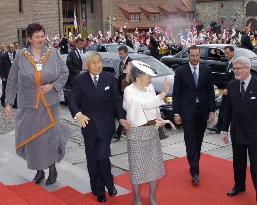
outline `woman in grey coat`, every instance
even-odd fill
[[[68,69],[58,52],[53,48],[48,48],[44,46],[45,38],[45,32],[43,27],[39,24],[29,24],[27,29],[30,45],[27,49],[21,51],[16,55],[7,80],[5,114],[8,119],[12,114],[12,105],[17,94],[18,103],[18,107],[16,115],[15,140],[16,146],[16,153],[27,161],[27,165],[29,169],[37,170],[37,174],[32,181],[38,184],[45,178],[44,169],[49,168],[49,176],[46,182],[46,186],[52,184],[56,181],[57,175],[55,164],[63,159],[66,145],[71,133],[68,128],[60,124],[60,112],[59,95],[68,78]]]

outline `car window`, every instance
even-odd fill
[[[118,48],[122,45],[120,44],[108,44],[110,45],[105,45],[106,49],[107,47],[108,52],[118,52]],[[134,53],[135,52],[131,47],[127,46],[128,48],[128,52],[130,53]]]
[[[208,53],[208,57],[209,59],[218,60],[224,59],[225,55],[224,57],[224,53],[221,49],[217,48],[210,48]]]
[[[181,57],[184,58],[188,58],[188,50],[186,50],[186,51],[182,53]]]
[[[99,45],[92,45],[88,47],[87,47],[86,51],[96,51],[98,46]]]
[[[150,58],[144,58],[136,59],[143,62],[147,64],[157,72],[157,76],[169,75],[173,75],[174,73],[171,69],[161,62],[156,59],[152,57],[148,57]]]

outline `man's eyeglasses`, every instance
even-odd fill
[[[233,67],[232,70],[235,71],[241,70],[242,68],[246,68],[246,66],[241,66],[243,67]]]

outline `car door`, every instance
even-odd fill
[[[210,68],[211,66],[213,77],[213,83],[219,87],[223,87],[225,83],[226,61],[227,62],[226,58],[225,58],[223,50],[219,48],[215,47],[212,47],[208,49],[208,57],[206,60],[206,66],[207,64]]]

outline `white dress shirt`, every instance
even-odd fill
[[[243,84],[245,91],[246,91],[251,79],[251,73],[246,80],[242,81],[240,81],[240,93],[241,91],[241,82],[245,82],[244,86]]]
[[[131,124],[132,127],[137,127],[141,126],[145,124],[150,120],[154,120],[161,117],[160,113],[159,106],[165,104],[164,101],[160,100],[160,99],[159,95],[156,95],[153,85],[151,84],[143,91],[139,90],[132,82],[132,84],[126,87],[124,91],[123,106],[127,113],[127,119]]]

